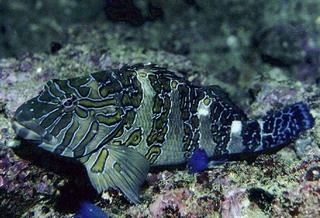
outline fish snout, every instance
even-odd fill
[[[26,121],[19,122],[13,119],[12,123],[12,127],[19,138],[30,141],[41,143],[43,142],[50,143],[55,139],[52,135],[47,133],[47,131],[43,128],[35,121],[34,120]]]

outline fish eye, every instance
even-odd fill
[[[63,106],[68,107],[72,106],[73,102],[72,99],[68,99],[63,102]]]
[[[72,96],[66,97],[66,98],[61,101],[63,102],[61,102],[63,107],[64,107],[66,111],[70,111],[71,110],[75,107],[76,101],[76,97],[74,95],[70,95]]]

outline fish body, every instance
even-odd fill
[[[287,107],[280,111],[268,113],[265,117],[257,120],[249,120],[242,110],[236,106],[218,86],[195,86],[183,78],[168,70],[154,65],[140,65],[125,66],[120,69],[112,69],[91,74],[87,76],[61,80],[56,79],[48,81],[39,95],[29,100],[17,109],[13,122],[13,127],[20,138],[32,141],[41,148],[58,155],[77,159],[85,166],[91,182],[98,192],[105,190],[110,187],[119,188],[128,199],[135,203],[139,202],[138,192],[140,185],[144,182],[150,167],[181,164],[186,162],[192,158],[193,152],[200,150],[214,160],[228,159],[237,156],[258,154],[282,146],[296,138],[301,132],[313,126],[314,120],[307,107],[304,103],[297,103]]]

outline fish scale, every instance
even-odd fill
[[[125,66],[120,69],[113,69],[97,72],[87,76],[62,80],[55,79],[48,81],[39,95],[29,100],[18,108],[13,119],[13,127],[18,137],[26,140],[33,141],[36,146],[58,155],[76,159],[84,165],[93,186],[99,192],[111,187],[120,189],[131,202],[139,203],[139,188],[145,180],[150,167],[155,167],[167,165],[175,165],[185,163],[191,158],[193,163],[197,163],[197,157],[204,152],[213,160],[228,160],[254,156],[271,150],[280,148],[294,139],[302,132],[314,126],[314,121],[306,104],[300,102],[290,105],[279,111],[269,113],[265,116],[256,120],[249,120],[244,112],[231,101],[226,93],[219,86],[195,86],[185,79],[166,69],[152,64],[140,64],[131,66]],[[193,169],[203,168],[203,164]],[[204,151],[194,152],[200,148]]]

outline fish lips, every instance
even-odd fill
[[[53,144],[56,139],[53,135],[50,134],[35,121],[34,120],[24,121],[18,122],[20,121],[14,120],[12,122],[12,127],[18,137],[28,141],[31,141],[35,143],[39,143]]]

